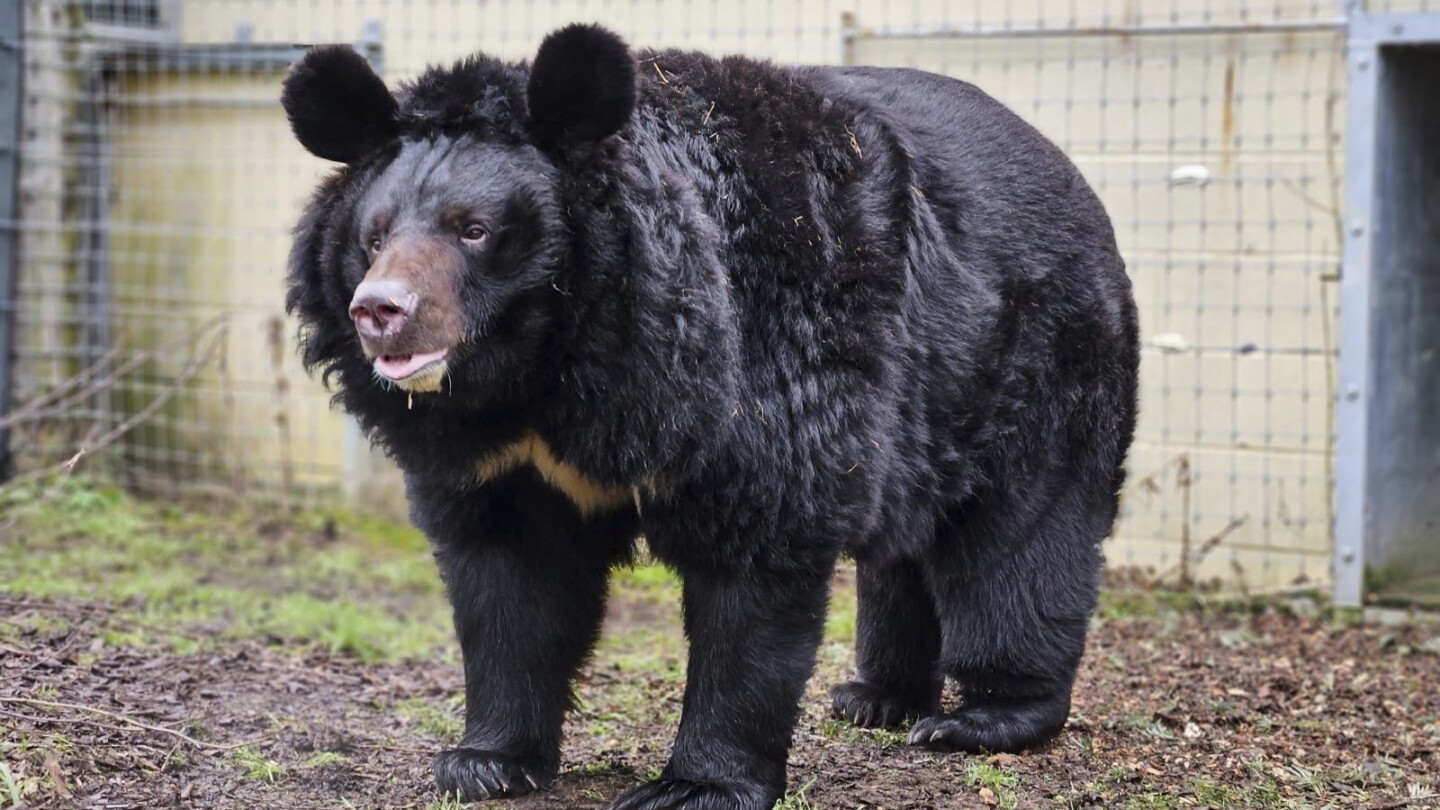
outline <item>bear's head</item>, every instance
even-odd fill
[[[486,398],[527,383],[554,338],[560,295],[555,276],[565,259],[569,228],[560,201],[564,167],[626,127],[636,105],[635,64],[626,46],[616,35],[595,26],[574,25],[549,35],[529,68],[478,58],[432,71],[394,95],[357,52],[344,46],[312,48],[287,76],[281,99],[296,137],[313,155],[346,164],[320,188],[300,225],[292,254],[289,304],[301,317],[307,364],[338,372],[347,388],[368,371],[379,383],[412,392],[444,391]]]

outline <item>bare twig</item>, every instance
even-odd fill
[[[224,323],[229,315],[223,313],[204,322],[193,331],[173,341],[139,352],[112,368],[108,368],[124,350],[124,346],[118,343],[86,368],[0,419],[0,428],[62,416],[94,395],[115,385],[120,378],[145,362],[192,344]]]
[[[43,653],[31,650],[27,650],[11,646],[0,642],[0,650],[8,654],[29,657],[40,657]]]
[[[395,745],[382,743],[356,743],[355,747],[364,749],[394,752],[419,754],[426,755],[435,753],[435,749],[428,749]]]
[[[212,359],[219,347],[219,337],[221,332],[217,330],[211,333],[210,343],[203,352],[199,351],[194,352],[181,372],[169,386],[158,394],[148,405],[96,440],[93,447],[88,448],[89,452],[94,452],[106,447],[151,417],[171,399]],[[68,467],[73,468],[73,463],[67,462]],[[81,448],[82,455],[87,449]]]
[[[73,405],[104,388],[103,384],[88,386],[72,396],[69,392],[95,378],[118,357],[124,347],[116,345],[93,363],[12,412],[0,418],[0,429],[31,421],[37,421],[67,412]],[[117,373],[125,373],[123,367]],[[48,407],[58,402],[54,407]]]
[[[183,744],[183,741],[178,741],[169,751],[164,754],[162,762],[158,770],[159,773],[164,773],[174,764],[175,756]]]
[[[280,456],[280,470],[285,511],[289,512],[289,496],[294,490],[294,471],[292,437],[289,420],[291,411],[288,403],[289,383],[284,371],[285,347],[284,319],[278,316],[270,319],[267,332],[267,340],[271,354],[271,366],[274,371],[274,389],[275,403],[274,422],[277,428]]]
[[[98,606],[76,607],[62,605],[5,599],[0,599],[0,607],[9,608],[15,610],[24,610],[49,612],[83,616],[87,617],[97,613],[113,613],[112,609]]]
[[[193,351],[179,375],[147,405],[113,428],[97,437],[88,437],[73,455],[65,461],[13,477],[0,490],[4,491],[29,482],[55,477],[60,478],[41,496],[15,511],[0,525],[0,529],[11,528],[21,516],[54,498],[59,492],[58,484],[69,478],[83,459],[104,449],[153,416],[182,390],[217,353],[224,330],[223,316],[210,321],[200,329],[199,340],[209,339],[207,343]],[[111,386],[118,377],[113,369],[104,379]],[[165,347],[141,354],[136,357],[153,356]],[[186,339],[193,343],[198,337],[192,334]],[[92,428],[92,435],[98,428],[98,424]]]
[[[0,696],[0,703],[67,710],[87,713],[119,722],[128,727],[167,735],[202,749],[218,751],[228,751],[255,744],[270,738],[273,734],[238,743],[218,744],[201,741],[173,729],[143,723],[126,716],[87,705],[35,699]],[[37,723],[83,724],[118,731],[122,729],[85,718],[67,717],[38,717],[18,715],[22,719]],[[6,712],[8,716],[16,716]]]
[[[1214,535],[1206,539],[1194,553],[1194,562],[1197,564],[1203,561],[1206,556],[1228,536],[1248,522],[1250,515],[1246,514],[1231,520],[1227,525]]]
[[[1192,584],[1189,571],[1191,564],[1196,566],[1230,535],[1247,523],[1250,515],[1246,514],[1232,520],[1218,532],[1202,542],[1194,552],[1185,551],[1185,556],[1180,562],[1156,575],[1152,580],[1152,586],[1159,585],[1178,571],[1181,575],[1180,585],[1187,587]],[[1184,537],[1186,548],[1189,544],[1187,531]]]
[[[1134,479],[1128,488],[1138,491],[1147,496],[1160,494],[1162,490],[1159,481],[1170,468],[1179,466],[1183,458],[1188,458],[1187,454],[1181,453],[1164,462],[1164,464],[1145,475]]]
[[[51,613],[92,620],[105,626],[117,625],[129,628],[148,631],[159,636],[198,638],[198,636],[180,630],[175,627],[164,627],[141,621],[107,606],[99,605],[74,606],[35,602],[0,599],[0,608],[6,608],[16,613],[24,612]]]
[[[1177,486],[1180,490],[1182,500],[1181,547],[1179,583],[1182,588],[1189,588],[1193,583],[1191,568],[1191,505],[1192,483],[1190,455],[1183,453],[1178,458],[1176,463],[1177,475]]]

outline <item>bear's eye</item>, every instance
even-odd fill
[[[468,243],[478,243],[484,240],[488,236],[488,232],[485,227],[477,223],[472,222],[465,225],[461,231],[461,236],[462,240]]]

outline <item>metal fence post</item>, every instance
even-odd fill
[[[16,312],[18,241],[18,197],[20,118],[22,99],[23,54],[23,3],[0,3],[0,420],[10,412],[14,328]],[[0,421],[0,481],[6,480],[11,472],[9,430]]]
[[[1341,282],[1339,373],[1336,433],[1334,603],[1342,607],[1358,607],[1363,599],[1365,539],[1369,520],[1367,497],[1368,424],[1366,416],[1371,389],[1370,342],[1372,327],[1370,260],[1372,241],[1370,223],[1375,152],[1376,96],[1380,68],[1373,43],[1356,42],[1354,25],[1360,14],[1352,7],[1347,38],[1347,91],[1345,236]]]

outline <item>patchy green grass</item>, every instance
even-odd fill
[[[782,799],[774,805],[773,810],[820,810],[818,806],[814,804],[808,799],[807,794],[814,785],[816,780],[812,778],[799,788],[786,793]]]
[[[973,761],[966,766],[963,777],[966,785],[977,789],[983,801],[1005,810],[1014,810],[1018,805],[1018,796],[1016,790],[1020,783],[1019,777],[1008,769],[983,761]]]
[[[337,513],[266,513],[139,501],[111,488],[74,481],[43,500],[22,490],[0,490],[0,603],[0,653],[35,657],[15,694],[26,700],[98,704],[113,716],[139,705],[133,690],[113,704],[105,678],[123,676],[139,691],[152,672],[191,671],[201,686],[218,667],[246,698],[240,706],[199,693],[177,707],[161,684],[172,730],[235,749],[153,748],[153,734],[109,716],[35,706],[13,731],[0,719],[0,808],[63,806],[67,788],[79,800],[102,784],[120,784],[136,806],[163,806],[190,785],[196,807],[243,798],[245,807],[380,807],[457,810],[470,805],[435,795],[426,769],[430,754],[461,735],[460,669],[445,599],[425,541],[409,527]],[[838,573],[815,680],[809,686],[791,768],[791,788],[776,810],[903,805],[924,794],[938,807],[1189,808],[1296,810],[1302,808],[1434,805],[1433,755],[1440,733],[1431,685],[1440,638],[1430,626],[1343,627],[1239,598],[1143,591],[1106,591],[1078,691],[1084,702],[1061,742],[1020,759],[931,754],[907,747],[905,730],[865,730],[829,717],[824,689],[852,674],[856,616],[853,565]],[[672,572],[644,559],[614,573],[604,636],[576,686],[562,779],[539,796],[485,804],[489,809],[601,806],[642,779],[659,777],[678,722],[686,673],[680,584]],[[132,743],[141,764],[114,771],[105,756]],[[313,688],[277,689],[285,672],[304,685],[319,667],[329,674]],[[273,646],[235,666],[220,652],[254,652],[256,641]],[[321,750],[332,738],[354,744]]]
[[[436,701],[417,698],[400,703],[395,706],[396,711],[409,719],[414,728],[444,744],[451,744],[460,737],[464,730],[463,715],[463,694],[457,694],[437,704]]]
[[[273,783],[283,776],[284,771],[279,763],[264,756],[249,746],[242,746],[229,752],[229,759],[243,770],[245,777],[249,779]]]
[[[597,643],[596,655],[619,673],[656,678],[663,682],[680,684],[684,682],[687,650],[677,617],[663,627],[629,626],[612,627]]]
[[[844,646],[848,649],[855,642],[857,608],[856,593],[853,582],[847,579],[839,587],[835,587],[832,591],[829,610],[826,621],[824,638],[826,645]]]
[[[18,808],[22,805],[23,797],[22,788],[12,773],[8,763],[0,761],[0,785],[4,790],[4,797],[7,802],[6,807]]]
[[[1207,781],[1197,781],[1192,788],[1195,799],[1205,807],[1214,808],[1225,808],[1242,806],[1244,795],[1242,791],[1235,787]]]
[[[862,728],[847,721],[827,716],[819,725],[819,733],[824,739],[845,744],[875,746],[882,748],[893,748],[907,745],[908,731],[904,730],[877,728]]]
[[[76,478],[43,497],[24,487],[0,491],[0,522],[15,521],[7,530],[13,553],[0,556],[0,595],[116,605],[115,621],[105,623],[104,641],[116,647],[159,647],[182,653],[239,639],[262,639],[280,645],[347,654],[367,663],[417,658],[455,660],[453,637],[442,587],[424,538],[411,527],[343,512],[302,512],[277,516],[230,505],[218,510],[136,499],[116,488]],[[678,620],[658,627],[610,628],[597,651],[624,672],[654,674],[666,681],[684,681],[686,649]],[[636,565],[615,570],[611,589],[633,604],[648,605],[678,618],[682,586],[672,571],[643,557]],[[836,587],[826,624],[822,663],[847,661],[855,633],[855,596],[853,583]],[[28,628],[63,627],[64,615],[31,612],[22,617]]]
[[[1254,762],[1249,769],[1252,779],[1227,782],[1205,779],[1194,780],[1182,789],[1156,782],[1141,771],[1117,765],[1087,784],[1081,794],[1100,804],[1082,805],[1120,808],[1124,810],[1175,810],[1200,807],[1209,810],[1314,810],[1325,807],[1337,807],[1331,801],[1336,795],[1330,787],[1319,787],[1310,798],[1296,797],[1292,789],[1289,794],[1269,775],[1264,764]],[[1079,808],[1076,797],[1062,797],[1053,802],[1059,807]],[[1287,781],[1294,786],[1301,783],[1304,775],[1286,768]],[[1348,794],[1350,800],[1364,804],[1367,797],[1362,791]]]
[[[681,592],[681,584],[677,575],[668,568],[655,562],[647,555],[641,554],[634,565],[626,566],[616,569],[611,578],[611,592],[622,592],[631,600],[678,604]]]
[[[324,751],[315,754],[302,762],[300,767],[309,768],[319,768],[327,765],[343,763],[349,761],[346,756],[336,752]]]
[[[1126,798],[1122,806],[1123,810],[1178,810],[1183,806],[1179,797],[1157,793],[1144,793],[1137,795],[1133,795]]]
[[[1102,621],[1165,616],[1177,611],[1185,612],[1199,610],[1205,607],[1206,603],[1203,595],[1191,592],[1180,592],[1155,589],[1124,589],[1102,590],[1096,612],[1097,619]]]
[[[288,646],[348,654],[367,662],[438,656],[454,648],[443,593],[424,539],[409,527],[340,513],[300,513],[278,520],[229,508],[220,513],[131,498],[119,490],[72,480],[41,502],[26,488],[0,491],[0,521],[14,519],[6,543],[13,552],[0,556],[0,595],[116,605],[114,621],[106,622],[105,641],[115,646],[160,647],[182,652],[235,639],[262,639]],[[25,614],[30,627],[63,621],[63,611],[53,615]]]
[[[0,636],[40,628],[60,631],[83,610],[109,647],[187,653],[255,639],[284,649],[344,654],[367,663],[415,660],[458,662],[443,589],[424,538],[410,527],[340,512],[263,513],[234,504],[209,509],[138,499],[115,488],[75,479],[40,500],[28,490],[0,491],[0,522],[12,519],[15,554],[0,556],[0,598],[52,601],[38,610],[22,610],[0,628]],[[687,649],[681,625],[681,585],[674,572],[642,555],[637,564],[614,571],[611,588],[621,606],[618,619],[609,622],[595,653],[596,683],[579,687],[576,716],[599,750],[631,756],[660,740],[646,740],[639,730],[663,727],[666,738],[678,723],[686,672]],[[415,732],[442,744],[458,739],[463,730],[462,695],[445,698],[415,698],[392,705]],[[250,780],[271,783],[345,759],[334,753],[277,761],[245,747],[224,756]],[[850,661],[855,621],[854,587],[845,582],[834,590],[821,666]],[[831,724],[831,735],[902,746],[903,735]],[[810,807],[802,791],[788,798],[794,808]]]
[[[439,799],[431,802],[426,805],[425,810],[464,810],[467,805],[459,796],[458,793],[443,796]],[[500,806],[509,806],[508,803]]]

